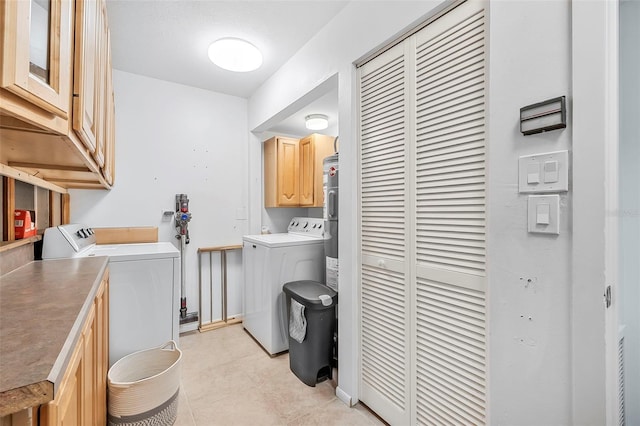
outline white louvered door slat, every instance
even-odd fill
[[[359,95],[360,263],[360,398],[390,424],[479,425],[486,423],[486,237],[485,114],[486,22],[482,1],[470,0],[455,5],[417,32],[358,68]]]
[[[361,321],[360,380],[361,398],[388,421],[398,424],[408,424],[409,386],[408,305],[406,275],[406,180],[405,175],[406,67],[402,45],[386,52],[359,69],[360,95],[360,190],[361,280],[360,303]]]
[[[416,422],[422,424],[484,424],[486,420],[486,400],[485,235],[485,145],[484,12],[477,2],[469,1],[457,7],[417,34],[416,143],[416,262],[417,268],[416,327]],[[476,276],[468,281],[462,276]]]

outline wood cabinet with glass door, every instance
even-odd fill
[[[113,147],[107,144],[114,142],[110,49],[106,2],[101,0],[0,0],[0,20],[2,24],[0,61],[0,163],[13,169],[17,173],[25,173],[66,188],[109,188],[113,183]]]
[[[36,126],[60,134],[67,133],[70,114],[72,55],[73,44],[73,0],[0,0],[0,20],[2,29],[1,38],[0,95],[2,99],[1,114],[21,118],[29,125]]]

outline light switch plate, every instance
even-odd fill
[[[528,233],[538,233],[559,235],[559,230],[560,212],[559,205],[560,195],[530,195],[528,198]],[[545,220],[548,224],[544,224]]]
[[[519,193],[539,193],[562,192],[568,191],[568,178],[569,160],[568,151],[565,150],[519,157]],[[539,175],[537,180],[532,178],[532,171],[537,170]]]

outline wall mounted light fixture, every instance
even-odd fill
[[[524,135],[528,135],[556,129],[566,128],[566,105],[565,96],[562,96],[520,108],[520,130]]]
[[[314,130],[322,130],[328,128],[328,116],[321,114],[310,114],[305,117],[305,125],[307,129]]]

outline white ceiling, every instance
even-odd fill
[[[112,60],[115,69],[240,97],[247,98],[337,14],[349,2],[334,0],[289,0],[283,1],[267,0],[259,1],[237,0],[216,1],[210,0],[107,0],[108,19],[111,32]],[[224,37],[233,37],[246,39],[260,49],[264,58],[263,66],[254,72],[236,73],[219,68],[208,60],[207,49],[211,42]],[[298,105],[295,111],[288,111],[282,119],[261,130],[293,136],[304,136],[310,133],[304,126],[304,116],[313,113],[322,113],[329,116],[329,129],[321,133],[337,135],[337,112],[338,106],[337,87],[329,93],[323,92],[303,105]]]
[[[112,44],[113,68],[120,70],[236,96],[247,98],[339,12],[349,1],[325,0],[250,1],[242,0],[213,1],[209,0],[107,0],[108,15]],[[208,60],[207,50],[211,42],[224,37],[233,37],[245,39],[260,49],[264,58],[263,66],[254,72],[236,73],[221,69]]]
[[[271,133],[297,137],[303,137],[314,131],[306,129],[304,125],[304,119],[307,115],[314,114],[325,114],[328,118],[329,126],[326,130],[318,131],[318,133],[335,136],[338,136],[338,96],[337,87],[335,87],[328,93],[321,96],[307,104],[302,106],[287,117],[268,127],[268,129]]]

